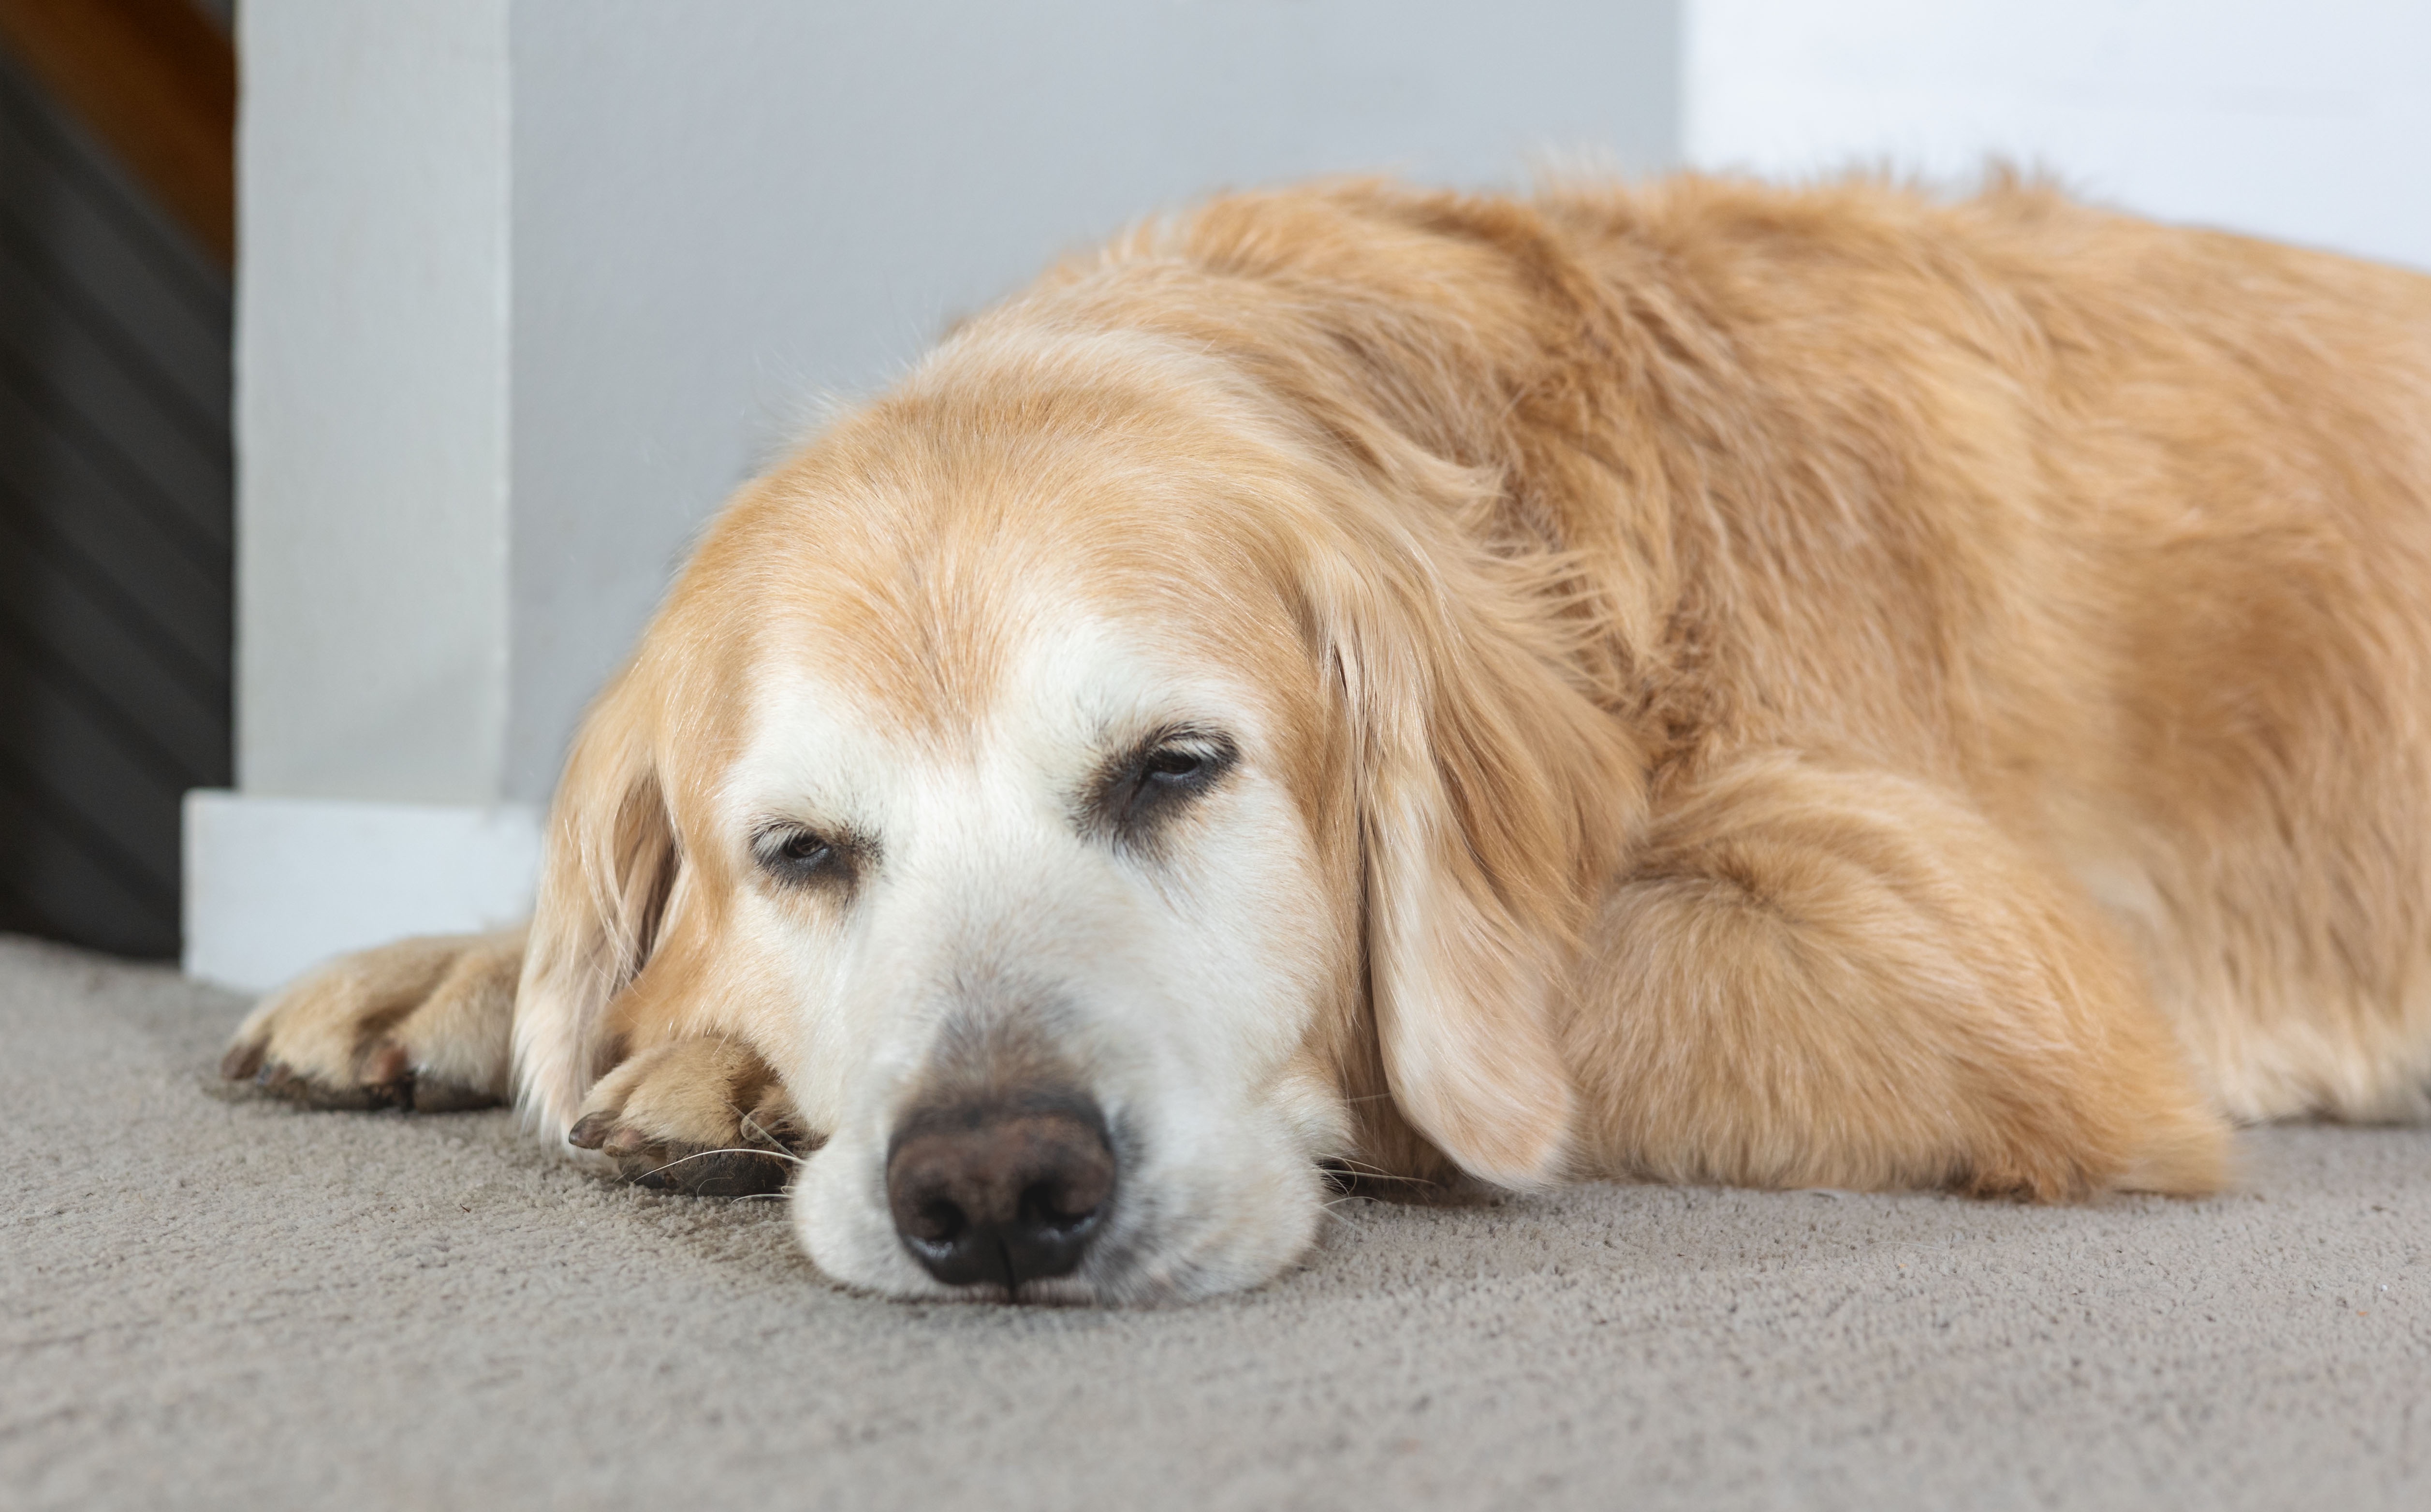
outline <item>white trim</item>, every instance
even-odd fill
[[[411,935],[468,932],[502,927],[527,916],[531,906],[541,852],[542,814],[528,806],[466,806],[265,797],[200,789],[186,794],[184,812],[184,967],[191,976],[241,990],[262,991],[335,955]]]

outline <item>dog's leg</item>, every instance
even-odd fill
[[[789,1094],[772,1069],[747,1042],[721,1036],[684,1038],[644,1051],[622,1063],[592,1088],[567,1138],[578,1148],[599,1151],[625,1178],[645,1186],[710,1195],[732,1196],[781,1190],[802,1154],[816,1143],[803,1129]]]
[[[511,1023],[526,939],[518,929],[491,935],[418,939],[347,955],[267,998],[244,1020],[222,1063],[222,1074],[309,1106],[336,1109],[392,1107],[444,1111],[496,1105],[510,1097]],[[641,1185],[713,1195],[781,1190],[798,1155],[815,1144],[801,1128],[790,1096],[762,1056],[739,1038],[699,1037],[647,1048],[616,1066],[591,1089],[568,1139],[578,1148],[601,1151],[616,1173]]]
[[[1964,802],[1905,778],[1820,768],[1785,756],[1741,762],[1664,803],[1647,843],[1595,925],[1566,1034],[1568,1058],[1585,1099],[1582,1154],[1601,1171],[1777,1187],[1934,1186],[2055,1201],[2114,1188],[2190,1193],[2214,1189],[2222,1181],[2226,1122],[2204,1103],[2123,951],[2061,872],[2010,839]]]
[[[524,952],[524,931],[519,928],[487,935],[418,939],[347,955],[264,999],[241,1025],[220,1069],[226,1079],[251,1081],[267,1091],[318,1108],[402,1106],[427,1112],[495,1105],[510,1095],[510,1032]]]

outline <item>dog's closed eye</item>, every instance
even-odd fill
[[[1186,730],[1165,730],[1139,744],[1102,770],[1090,806],[1093,823],[1121,840],[1136,841],[1147,839],[1167,818],[1216,785],[1237,758],[1232,741],[1218,733]]]
[[[806,827],[787,822],[773,822],[762,827],[754,836],[751,848],[755,861],[769,877],[786,886],[850,884],[854,871],[855,847],[847,841],[831,839]]]

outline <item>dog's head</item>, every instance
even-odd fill
[[[1110,291],[1081,280],[982,321],[735,503],[705,541],[627,672],[595,707],[562,787],[526,987],[523,1081],[539,1116],[561,1132],[586,1087],[636,1034],[739,1031],[770,1055],[822,1144],[795,1187],[799,1234],[829,1273],[884,1293],[1117,1301],[1200,1295],[1269,1279],[1311,1244],[1327,1193],[1319,1162],[1531,1185],[1561,1171],[1572,1108],[1558,1042],[1560,967],[1619,833],[1642,803],[1637,756],[1578,684],[1558,562],[1495,540],[1505,479],[1430,451],[1373,400],[1373,377],[1290,312],[1259,314],[1255,362],[1139,315],[1235,297],[1195,285]]]

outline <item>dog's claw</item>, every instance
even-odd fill
[[[505,1100],[486,1091],[455,1083],[417,1077],[412,1084],[411,1106],[416,1113],[444,1113],[475,1110],[500,1105]]]
[[[265,1059],[257,1048],[241,1058],[233,1050],[222,1064],[222,1074],[231,1080],[248,1080],[258,1092],[312,1109],[358,1111],[396,1108],[422,1113],[470,1111],[497,1105],[505,1100],[492,1092],[416,1074],[401,1047],[384,1046],[366,1066],[362,1079],[352,1085],[333,1085],[299,1073],[284,1063]]]
[[[764,1060],[751,1048],[729,1041],[702,1039],[663,1045],[628,1061],[592,1088],[585,1107],[566,1134],[567,1143],[577,1149],[598,1151],[619,1179],[650,1188],[729,1198],[783,1191],[801,1155],[820,1141],[802,1133],[798,1112]]]
[[[243,1081],[254,1077],[260,1069],[267,1046],[260,1042],[232,1045],[222,1059],[219,1069],[221,1076],[226,1081]]]
[[[620,1176],[645,1188],[683,1192],[697,1196],[737,1197],[783,1191],[792,1175],[791,1164],[778,1155],[745,1150],[702,1151],[680,1146],[661,1146],[618,1157]]]
[[[405,1082],[411,1074],[411,1056],[405,1046],[393,1039],[382,1039],[366,1048],[360,1058],[357,1080],[367,1087],[381,1088],[394,1086]]]
[[[395,1088],[384,1087],[328,1087],[299,1073],[281,1062],[270,1061],[262,1065],[251,1079],[260,1092],[310,1109],[362,1110],[394,1105]]]
[[[522,940],[516,933],[411,940],[342,958],[257,1005],[219,1063],[222,1077],[306,1108],[343,1110],[400,1109],[431,1113],[493,1106],[506,1099],[514,976],[521,971]]]
[[[567,1142],[578,1149],[597,1150],[611,1158],[620,1178],[646,1188],[714,1196],[737,1196],[781,1191],[791,1176],[791,1162],[779,1153],[746,1150],[707,1150],[681,1142],[656,1142],[638,1126],[621,1122],[618,1113],[601,1110],[579,1119],[568,1132]]]

